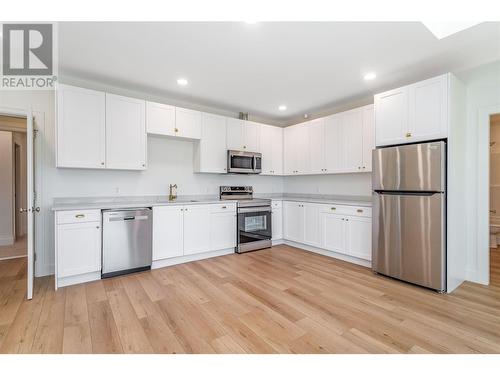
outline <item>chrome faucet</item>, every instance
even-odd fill
[[[169,189],[169,201],[173,201],[174,200],[177,198],[177,184],[170,184]]]

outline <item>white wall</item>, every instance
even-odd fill
[[[284,188],[284,193],[307,194],[341,195],[371,196],[371,173],[353,173],[351,174],[325,175],[309,176],[295,176],[285,177]]]
[[[488,212],[487,202],[488,198],[488,193],[478,191],[478,185],[487,184],[488,168],[487,162],[489,147],[488,140],[481,145],[480,127],[485,125],[480,123],[480,115],[486,108],[496,105],[500,105],[500,61],[498,61],[456,74],[459,79],[466,85],[467,115],[467,160],[467,169],[472,172],[469,180],[468,178],[467,193],[472,199],[468,200],[464,215],[467,215],[467,280],[485,283],[485,270],[480,269],[481,259],[484,259],[484,254],[488,255],[487,241],[486,237],[486,249],[478,236],[478,229],[483,237],[488,234],[488,228],[478,228],[478,222],[488,223],[488,217],[478,218],[478,206],[486,199],[486,216]]]
[[[13,242],[13,193],[13,189],[12,150],[12,132],[0,131],[0,246],[5,245],[11,245]]]

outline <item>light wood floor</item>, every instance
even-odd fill
[[[451,295],[443,295],[374,274],[368,269],[286,246],[278,246],[271,249],[240,255],[231,255],[100,281],[54,290],[52,277],[37,279],[33,301],[25,301],[25,258],[0,262],[0,352],[13,353],[274,353],[482,353],[500,352],[500,251],[492,252],[492,284],[488,287],[466,283]]]
[[[16,239],[13,245],[4,246],[0,246],[0,261],[6,258],[11,258],[22,257],[27,255],[27,240],[25,236]]]

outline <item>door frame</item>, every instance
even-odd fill
[[[479,109],[478,120],[477,158],[477,187],[475,200],[477,209],[476,218],[476,226],[477,270],[477,281],[482,284],[489,285],[490,279],[490,259],[489,236],[489,207],[490,201],[489,197],[490,191],[490,181],[489,177],[490,163],[490,149],[489,145],[490,139],[490,116],[495,114],[500,113],[500,103]]]
[[[26,292],[27,299],[32,299],[33,293],[34,267],[35,265],[34,258],[34,253],[35,252],[31,253],[28,248],[27,255],[27,294]],[[35,133],[34,116],[30,107],[28,110],[23,110],[11,108],[6,108],[0,107],[0,114],[6,116],[16,117],[21,118],[25,118],[28,122],[30,117],[31,118],[33,129],[33,133]],[[28,218],[27,242],[29,243],[31,241],[33,250],[35,245],[36,239],[36,235],[33,229],[32,234],[30,234],[29,225],[30,220]],[[37,183],[33,184],[35,189],[38,195],[41,194],[37,187],[41,186]],[[33,164],[33,173],[35,173],[38,163]],[[35,226],[35,221],[36,215],[32,214],[33,216],[32,225]],[[34,152],[35,143],[32,139],[32,152]],[[27,202],[28,207],[35,202]],[[31,143],[27,138],[27,144]],[[27,152],[29,151],[27,148]],[[27,126],[28,129],[28,123]]]

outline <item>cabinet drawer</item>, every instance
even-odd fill
[[[83,222],[101,222],[101,210],[78,210],[80,211],[75,210],[76,211],[65,211],[57,212],[57,224],[69,224]]]
[[[279,209],[283,208],[282,207],[282,201],[277,200],[273,200],[271,204],[272,208],[272,210]]]
[[[236,210],[236,205],[233,203],[225,203],[223,204],[211,204],[210,207],[210,213],[229,212],[235,212]]]
[[[358,216],[367,217],[371,217],[372,213],[371,207],[355,206],[337,205],[333,204],[331,205],[322,205],[321,212],[328,213],[334,213],[342,215]]]

